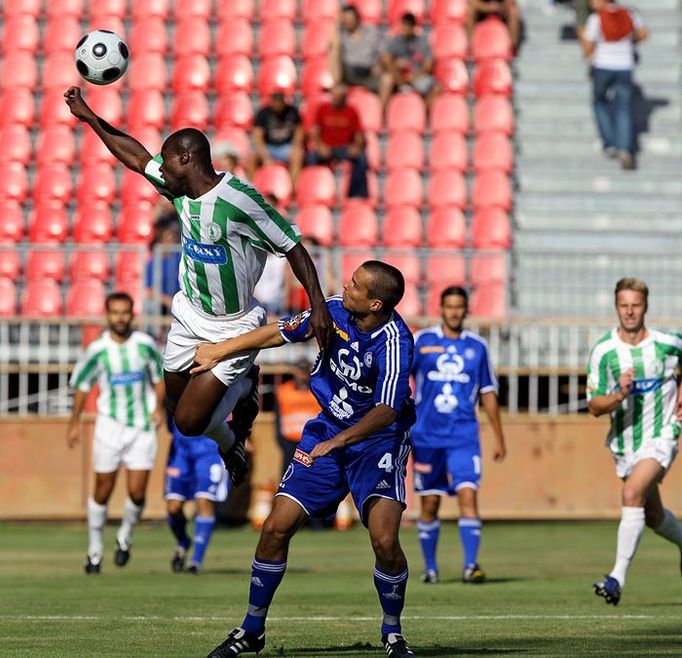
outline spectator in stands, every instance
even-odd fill
[[[354,5],[348,4],[343,7],[336,21],[330,46],[330,65],[335,83],[343,83],[353,86],[362,86],[374,92],[378,92],[381,69],[379,61],[379,55],[381,43],[381,35],[375,27],[361,24],[359,12]]]
[[[585,26],[590,13],[589,0],[572,0],[572,5],[575,12],[576,20],[576,26],[575,30],[576,36],[581,44],[583,43]]]
[[[331,92],[331,101],[323,103],[318,107],[311,135],[314,147],[312,151],[308,153],[306,163],[312,165],[321,164],[341,160],[349,160],[352,166],[348,192],[348,197],[368,198],[367,161],[365,150],[365,141],[358,114],[355,109],[347,104],[347,86],[341,82],[333,86]]]
[[[166,246],[178,245],[180,241],[179,226],[175,212],[161,215],[157,220],[154,226],[154,235],[151,245],[152,254],[147,264],[145,277],[147,292],[151,313],[165,315],[169,314],[173,296],[179,291],[178,275],[181,255],[179,251]],[[160,308],[155,303],[155,292],[158,287]],[[158,250],[153,249],[157,245],[162,245]]]
[[[491,16],[496,16],[503,20],[507,26],[514,49],[517,49],[520,41],[521,31],[521,23],[520,12],[516,0],[469,0],[467,11],[467,28],[470,38],[477,23]]]
[[[300,115],[296,107],[286,102],[284,94],[280,92],[276,92],[271,95],[269,103],[260,109],[256,115],[252,135],[252,139],[254,151],[248,155],[246,166],[246,174],[249,179],[253,179],[256,169],[260,166],[278,162],[288,165],[292,180],[294,184],[302,166],[304,151],[304,133]]]
[[[634,45],[647,38],[648,32],[635,10],[627,9],[610,0],[589,0],[594,13],[587,20],[582,44],[585,56],[591,60],[592,67],[594,112],[605,155],[612,158],[618,157],[624,170],[634,170],[634,120],[633,97],[634,92],[632,76],[635,63]]]
[[[427,38],[422,34],[418,34],[416,28],[416,17],[411,13],[405,13],[401,18],[400,33],[388,40],[381,56],[384,69],[381,80],[379,95],[384,109],[396,88],[401,90],[414,89],[423,97],[428,108],[437,90],[435,80],[432,74],[434,61]]]
[[[234,145],[228,141],[219,141],[212,149],[215,168],[219,171],[227,171],[239,176],[239,155]]]

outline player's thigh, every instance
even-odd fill
[[[435,448],[413,447],[413,477],[415,493],[420,496],[440,496],[449,493],[449,485],[447,465],[447,454],[444,448]]]
[[[156,431],[153,429],[147,431],[137,428],[125,428],[124,435],[124,448],[121,454],[121,461],[129,471],[149,471],[153,468],[156,458],[158,445]]]
[[[122,458],[126,445],[126,426],[107,416],[98,415],[95,424],[93,438],[93,465],[95,473],[109,474],[116,472],[122,462]]]
[[[643,506],[652,488],[656,486],[662,479],[665,473],[664,467],[654,458],[646,458],[635,463],[631,471],[624,484],[623,491],[623,504],[626,506]]]
[[[164,378],[166,393],[166,405],[171,415],[175,415],[176,406],[186,386],[190,379],[189,371],[177,372],[164,371]]]
[[[227,391],[227,386],[216,377],[211,371],[193,376],[187,383],[177,403],[174,416],[176,425],[183,434],[190,436],[197,436],[202,434],[207,427],[215,410]]]
[[[468,441],[459,447],[447,449],[447,468],[451,491],[458,493],[461,488],[469,488],[475,490],[479,489],[482,473],[480,450],[480,444],[477,437],[473,437]]]

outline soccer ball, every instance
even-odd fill
[[[117,35],[112,31],[100,29],[84,35],[78,43],[75,50],[75,62],[80,75],[89,82],[98,85],[106,85],[118,80],[126,71],[129,61],[129,50],[127,44]]]

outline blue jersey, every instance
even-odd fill
[[[334,325],[334,334],[331,349],[319,354],[311,372],[311,390],[321,407],[323,415],[342,430],[355,424],[378,404],[387,404],[398,413],[397,421],[371,438],[392,438],[410,428],[414,421],[414,404],[410,396],[409,378],[414,352],[414,341],[411,332],[401,317],[394,311],[389,321],[370,332],[364,332],[358,329],[352,316],[343,306],[341,297],[337,296],[327,299],[327,306]],[[309,324],[310,310],[279,321],[280,333],[287,342],[300,342],[308,339],[312,333]]]
[[[464,442],[478,437],[478,423],[476,409],[480,394],[497,390],[497,380],[490,360],[486,342],[478,336],[464,330],[457,339],[446,338],[440,326],[421,330],[416,336],[415,357],[412,370],[415,377],[417,421],[413,429],[412,437],[414,446],[434,448],[459,447]]]

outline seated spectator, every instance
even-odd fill
[[[329,163],[336,160],[349,160],[352,166],[348,192],[348,197],[368,198],[367,161],[365,153],[365,142],[358,114],[355,109],[347,104],[347,86],[342,83],[334,85],[331,91],[331,102],[322,103],[317,110],[311,134],[314,149],[307,154],[306,163],[312,165]]]
[[[145,276],[145,282],[150,313],[166,315],[170,313],[172,298],[179,289],[178,277],[181,255],[178,250],[164,248],[165,245],[178,245],[180,241],[180,234],[177,216],[174,211],[160,216],[155,223],[153,239],[151,245],[152,254],[147,264]],[[157,298],[160,303],[160,308],[153,303]],[[156,249],[156,245],[163,245]],[[158,289],[158,297],[155,296]]]
[[[219,141],[212,149],[212,154],[216,171],[227,171],[239,177],[243,177],[243,171],[239,163],[239,154],[235,146],[230,141]]]
[[[335,83],[344,83],[351,86],[362,86],[374,92],[378,92],[381,69],[379,62],[379,54],[381,42],[381,35],[375,27],[361,24],[359,12],[354,5],[348,4],[343,7],[337,19],[330,46],[330,66]]]
[[[415,15],[406,12],[401,18],[400,33],[388,40],[385,49],[382,53],[382,62],[385,71],[382,75],[379,94],[384,109],[395,89],[414,89],[423,97],[428,108],[437,91],[435,80],[432,74],[434,62],[429,44],[426,37],[417,33]]]
[[[520,11],[515,0],[469,0],[467,14],[467,28],[470,39],[473,32],[474,25],[479,22],[492,15],[497,16],[505,22],[509,31],[512,44],[515,50],[518,48],[521,32],[521,28]]]
[[[256,115],[252,135],[252,139],[254,151],[248,156],[246,167],[246,173],[249,179],[253,179],[257,167],[277,162],[288,165],[293,184],[301,169],[304,152],[304,134],[300,115],[296,107],[287,103],[284,94],[280,92],[276,92],[271,95],[269,103],[260,109]]]

